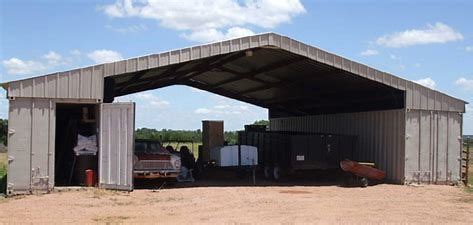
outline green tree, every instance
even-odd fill
[[[262,125],[269,126],[269,121],[267,120],[260,120],[256,121],[252,124],[255,125]]]
[[[4,143],[2,144],[7,145],[8,126],[8,120],[6,119],[0,119],[0,143]]]

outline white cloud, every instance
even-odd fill
[[[154,106],[160,108],[170,105],[170,104],[168,101],[162,100],[157,96],[150,93],[138,93],[136,94],[137,98],[140,98],[145,101],[152,106]]]
[[[69,66],[76,63],[80,61],[81,55],[80,50],[73,50],[69,52],[69,54],[64,57],[60,54],[54,51],[50,51],[43,55],[37,60],[23,60],[19,58],[15,57],[3,61],[2,63],[8,74],[15,75],[30,75],[38,73],[44,73],[51,72],[51,70],[56,69],[62,66]]]
[[[429,77],[426,78],[413,81],[419,84],[427,87],[433,89],[435,89],[436,85],[436,82],[432,79]]]
[[[225,104],[221,105],[216,105],[211,108],[199,108],[195,110],[194,109],[194,113],[199,114],[211,114],[218,117],[219,116],[241,114],[250,110],[250,107],[245,103],[233,103],[222,99],[218,101]]]
[[[8,100],[6,98],[6,93],[3,88],[0,88],[0,118],[7,118],[8,106]]]
[[[53,51],[49,51],[47,54],[43,55],[43,57],[47,62],[47,63],[52,65],[56,65],[61,63],[62,57],[61,55]]]
[[[46,70],[48,68],[42,63],[37,61],[33,61],[31,60],[25,61],[14,57],[9,59],[2,62],[8,74],[17,75],[24,75],[36,73],[41,72]]]
[[[149,108],[160,109],[167,107],[171,104],[167,101],[163,100],[159,97],[155,95],[150,92],[142,92],[138,93],[125,96],[117,97],[116,100],[118,102],[135,102],[139,103],[142,108],[151,109]]]
[[[363,56],[372,56],[377,55],[380,53],[376,50],[372,49],[368,49],[366,50],[361,52],[360,54]]]
[[[281,24],[291,22],[292,18],[305,12],[305,8],[299,0],[288,0],[284,1],[262,0],[243,1],[235,0],[207,0],[185,1],[149,0],[118,0],[114,3],[101,7],[105,14],[111,17],[123,18],[128,17],[135,17],[156,20],[163,27],[175,30],[183,31],[181,36],[194,41],[210,41],[237,36],[252,34],[253,32],[243,26],[253,26],[268,29],[274,28]]]
[[[96,50],[87,54],[88,57],[96,63],[100,64],[103,63],[107,63],[122,60],[123,58],[120,53],[110,50],[103,49],[101,50]]]
[[[193,111],[197,114],[208,114],[212,112],[212,110],[207,108],[199,108]]]
[[[464,48],[466,49],[465,50],[468,52],[473,52],[473,46],[468,46]]]
[[[380,37],[376,41],[377,44],[387,47],[394,48],[406,47],[416,45],[421,45],[437,43],[444,43],[448,42],[461,40],[463,39],[463,35],[457,31],[447,25],[440,22],[438,22],[434,25],[428,24],[426,28],[422,29],[414,29],[398,32]]]
[[[467,79],[463,77],[460,78],[455,81],[455,83],[456,85],[465,90],[473,90],[473,79]]]
[[[181,36],[189,40],[199,42],[209,42],[217,40],[221,40],[241,37],[246,36],[254,35],[254,32],[248,29],[239,27],[233,27],[229,29],[224,33],[219,30],[215,29],[201,30],[194,31],[189,34],[184,33]]]
[[[120,33],[135,33],[148,30],[148,28],[146,25],[142,24],[138,25],[133,25],[125,27],[116,27],[109,25],[106,26],[106,28]]]

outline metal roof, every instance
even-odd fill
[[[464,112],[465,102],[415,83],[344,58],[284,36],[273,33],[266,33],[207,44],[109,63],[17,81],[5,83],[3,87],[8,90],[8,97],[27,97],[97,99],[107,102],[112,101],[114,97],[178,84],[190,86],[270,109],[274,116],[307,115],[324,113],[347,112],[408,108]]]

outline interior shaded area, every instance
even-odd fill
[[[56,119],[55,166],[55,186],[73,186],[84,185],[85,169],[92,169],[97,172],[98,160],[97,155],[76,155],[73,150],[78,141],[78,135],[87,136],[96,135],[97,126],[96,119],[96,105],[74,104],[56,104]],[[87,111],[86,116],[84,111]]]
[[[399,90],[381,83],[357,75],[278,48],[265,47],[210,57],[152,69],[140,72],[107,77],[105,83],[105,102],[112,102],[114,97],[179,84],[193,87],[269,109],[271,118],[334,113],[396,109],[404,107],[404,91]]]

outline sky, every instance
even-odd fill
[[[405,0],[389,1],[362,0],[358,1],[250,0],[198,0],[194,1],[150,0],[38,0],[34,1],[18,0],[1,0],[0,8],[0,82],[4,82],[101,63],[171,50],[224,39],[266,32],[276,32],[347,58],[419,83],[469,102],[473,102],[473,15],[473,1],[409,1]],[[225,130],[237,130],[256,120],[266,119],[268,110],[185,86],[174,86],[121,97],[116,101],[133,101],[137,103],[136,126],[160,129],[197,129],[201,127],[201,120],[208,119],[225,120]],[[464,116],[464,134],[473,134],[473,107],[467,105],[467,112]],[[0,118],[7,118],[8,107],[5,90],[0,89]]]

